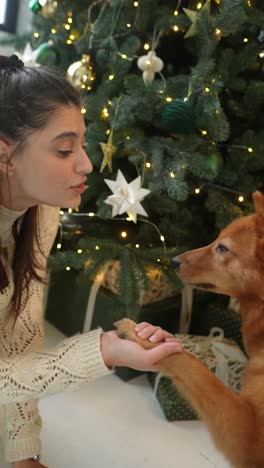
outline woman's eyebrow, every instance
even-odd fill
[[[79,136],[79,134],[75,132],[71,131],[68,131],[64,132],[60,134],[59,134],[51,140],[51,142],[56,141],[56,140],[65,138],[69,137],[74,138],[78,138]]]

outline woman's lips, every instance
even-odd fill
[[[86,187],[85,183],[84,182],[82,183],[81,184],[77,186],[71,187],[71,189],[78,193],[83,193],[85,191]]]

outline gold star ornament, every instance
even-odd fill
[[[183,10],[190,20],[191,20],[192,24],[186,33],[184,37],[187,38],[192,37],[196,35],[198,31],[197,28],[197,21],[199,17],[201,11],[204,10],[207,12],[208,16],[210,15],[210,1],[212,0],[206,0],[205,4],[203,6],[199,11],[200,12],[195,11],[185,8],[183,8]]]
[[[104,156],[103,159],[100,170],[102,173],[104,169],[107,165],[109,168],[110,172],[112,172],[112,160],[113,156],[116,152],[117,148],[113,143],[113,130],[111,130],[107,143],[100,143],[101,148]]]

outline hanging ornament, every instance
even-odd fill
[[[219,152],[214,152],[212,153],[211,153],[207,160],[209,170],[216,176],[217,176],[222,169],[223,165],[223,161],[222,156]]]
[[[91,63],[91,59],[90,55],[82,54],[82,59],[75,62],[70,65],[67,71],[68,78],[71,80],[74,86],[86,89],[89,91],[92,89],[94,82],[95,78],[95,74]]]
[[[38,53],[38,49],[33,50],[30,43],[28,42],[25,47],[23,52],[20,52],[16,51],[15,54],[20,58],[18,59],[22,60],[25,66],[39,66],[38,62],[37,61]]]
[[[135,223],[137,222],[137,215],[139,214],[144,216],[148,216],[148,215],[142,206],[140,202],[150,193],[150,190],[141,187],[141,176],[140,176],[129,183],[126,180],[122,172],[118,170],[116,181],[113,181],[108,179],[104,179],[106,183],[113,193],[113,195],[108,196],[105,201],[105,203],[112,206],[112,217],[122,214],[126,212],[129,216],[131,220]]]
[[[195,126],[195,122],[196,118],[195,114],[195,110],[191,102],[187,99],[183,101],[177,99],[164,107],[161,114],[161,126],[167,130],[173,133],[191,133]]]
[[[111,173],[112,171],[112,159],[114,154],[116,153],[117,147],[113,145],[113,129],[112,129],[109,135],[109,137],[107,143],[100,143],[101,148],[104,155],[104,157],[101,165],[100,172],[102,172],[107,165]]]
[[[40,44],[36,51],[37,52],[37,57],[36,59],[39,64],[48,66],[57,65],[60,63],[60,54],[58,49],[54,44],[53,40],[49,40],[48,42]]]
[[[56,0],[40,0],[41,5],[42,3],[42,8],[40,12],[41,16],[45,17],[46,18],[52,18],[56,12],[58,3]]]
[[[51,18],[55,13],[57,9],[57,1],[55,0],[31,0],[29,3],[29,7],[33,13],[39,14],[44,17],[47,18]]]
[[[31,0],[28,5],[32,12],[35,13],[39,13],[41,11],[42,7],[42,6],[39,0]]]
[[[186,33],[184,37],[187,38],[192,37],[196,35],[198,31],[197,26],[197,21],[200,15],[200,12],[204,10],[207,12],[208,16],[210,15],[210,1],[212,0],[206,0],[206,1],[202,8],[198,12],[185,8],[183,8],[183,10],[190,20],[191,20],[192,24]]]
[[[164,62],[158,57],[157,58],[156,53],[154,50],[150,50],[147,55],[145,55],[139,58],[137,62],[139,69],[143,71],[143,79],[145,84],[151,83],[155,77],[155,73],[161,72],[164,66]]]
[[[30,66],[49,65],[54,65],[59,63],[60,58],[58,50],[54,45],[53,41],[49,41],[46,43],[41,44],[37,49],[33,50],[30,43],[27,43],[25,47],[23,52],[15,52],[18,57],[23,61],[26,66]]]

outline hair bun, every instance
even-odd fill
[[[24,64],[22,60],[20,60],[18,56],[14,54],[9,57],[0,56],[0,69],[6,69],[13,70],[22,69],[24,68]]]

